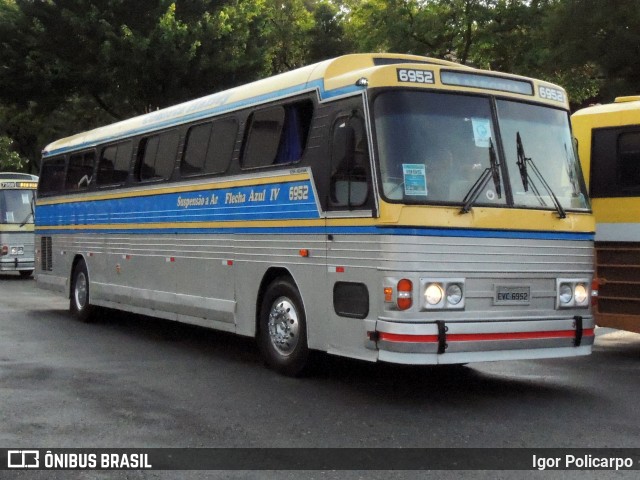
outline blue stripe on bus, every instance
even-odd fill
[[[77,225],[89,226],[96,225],[164,223],[269,220],[286,219],[290,220],[311,219],[319,219],[320,215],[310,180],[272,183],[266,185],[234,187],[217,189],[205,189],[188,192],[177,192],[111,199],[92,200],[88,198],[75,202],[37,206],[36,225],[70,227]]]
[[[294,234],[303,235],[307,234],[312,235],[336,234],[341,235],[383,235],[406,236],[450,237],[514,239],[584,241],[593,241],[594,233],[559,232],[541,231],[519,231],[472,229],[424,228],[382,227],[375,226],[367,227],[319,227],[267,227],[195,228],[183,227],[161,228],[146,228],[142,227],[133,229],[115,228],[108,229],[84,228],[69,230],[53,230],[46,227],[36,228],[36,233],[43,235],[90,233],[101,234],[232,234],[289,235]]]
[[[318,79],[313,81],[253,97],[228,104],[214,107],[181,116],[174,116],[164,121],[160,121],[129,130],[117,135],[109,136],[92,141],[50,151],[44,153],[43,158],[91,147],[100,144],[108,143],[138,135],[207,118],[230,111],[256,104],[264,103],[269,101],[314,89],[317,89],[321,100],[325,100],[336,97],[353,93],[363,89],[354,85],[331,90],[324,90],[324,80]],[[161,110],[148,115],[161,114]],[[219,92],[223,94],[227,92]]]

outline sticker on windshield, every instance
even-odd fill
[[[403,164],[403,175],[405,195],[426,196],[427,194],[426,173],[425,164]]]
[[[24,192],[21,196],[23,205],[24,204],[27,205],[30,203],[29,194],[25,193]]]
[[[475,145],[482,148],[487,148],[490,146],[491,132],[491,127],[490,120],[485,118],[472,118],[472,123]]]

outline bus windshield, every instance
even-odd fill
[[[563,208],[575,210],[588,209],[589,207],[580,165],[575,152],[570,129],[568,113],[562,110],[510,101],[498,100],[497,105],[498,117],[515,206],[545,207],[553,207],[552,194],[556,196]],[[551,191],[543,187],[546,181]],[[540,173],[540,178],[536,174],[536,170]]]
[[[19,224],[34,223],[33,214],[33,208],[34,190],[0,190],[0,224]]]
[[[478,180],[486,178],[485,185],[475,201],[475,205],[511,206],[550,209],[558,209],[553,200],[554,194],[562,208],[574,210],[589,208],[581,173],[571,138],[568,113],[562,110],[499,99],[494,110],[489,96],[412,91],[387,91],[375,97],[373,109],[383,195],[387,200],[411,203],[462,204]],[[507,199],[504,172],[507,172],[513,201]],[[495,124],[499,126],[504,154],[498,148]],[[523,149],[526,160],[519,161]]]

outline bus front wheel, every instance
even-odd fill
[[[84,260],[80,260],[75,267],[73,272],[71,289],[70,304],[70,311],[76,318],[83,322],[88,322],[91,317],[91,312],[92,308],[89,302],[89,277],[86,265]]]
[[[306,318],[299,291],[289,279],[280,278],[269,285],[264,294],[261,305],[259,321],[258,343],[262,354],[267,364],[273,369],[287,376],[297,376],[303,373],[308,361],[309,351],[307,343]]]

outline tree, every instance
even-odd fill
[[[157,0],[138,2],[123,0],[51,0],[34,2],[29,0],[0,0],[0,104],[5,115],[0,117],[0,134],[11,132],[18,150],[35,162],[43,145],[56,138],[231,87],[270,74],[273,70],[270,53],[274,47],[263,35],[268,15],[267,0],[185,0],[181,1]]]
[[[553,53],[550,57],[551,62],[567,71],[588,72],[592,81],[597,82],[597,95],[593,95],[590,100],[611,101],[615,96],[636,94],[640,92],[640,11],[637,0],[618,0],[614,2],[603,0],[559,0],[554,3],[553,14],[550,18],[548,30],[550,44],[554,45]]]
[[[352,52],[354,48],[353,44],[345,34],[345,23],[347,20],[346,12],[335,3],[328,0],[320,0],[315,5],[313,12],[314,22],[313,26],[309,32],[310,41],[309,45],[308,60],[311,63],[320,61],[325,59],[332,58]]]
[[[490,0],[442,0],[436,1],[414,0],[368,0],[361,2],[354,0],[345,0],[345,6],[349,11],[348,34],[359,51],[393,51],[426,55],[438,58],[450,58],[464,64],[469,61],[472,48],[477,34],[482,28],[487,16],[486,11],[494,2]]]
[[[0,136],[0,171],[15,171],[19,172],[24,171],[27,166],[27,161],[12,149],[12,140],[8,137],[4,136]]]

